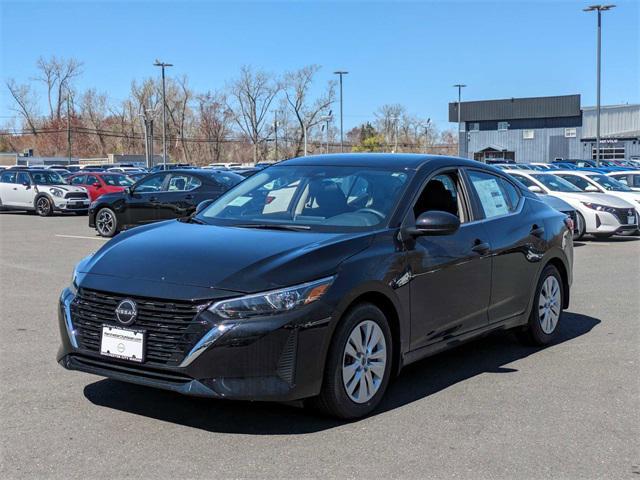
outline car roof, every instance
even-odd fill
[[[610,172],[606,174],[607,176],[620,175],[627,175],[632,174],[639,175],[640,173],[640,169],[630,169],[632,170],[614,171]]]
[[[472,160],[437,155],[415,154],[406,153],[402,154],[380,153],[346,153],[342,154],[333,154],[315,155],[304,157],[300,157],[280,162],[275,166],[289,165],[302,166],[306,165],[313,166],[342,166],[361,167],[390,168],[394,167],[412,169],[417,169],[430,162],[436,162],[446,164],[446,160],[454,161],[460,165],[476,166],[485,165],[479,162]]]

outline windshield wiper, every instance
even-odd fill
[[[244,228],[265,229],[281,230],[298,231],[308,230],[312,227],[305,225],[298,225],[276,224],[236,224],[232,227]]]
[[[193,223],[203,225],[207,225],[209,224],[195,217],[192,217],[188,219],[188,223]]]

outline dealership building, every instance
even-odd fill
[[[540,162],[550,162],[556,159],[596,159],[596,107],[581,107],[580,95],[542,97],[460,102],[460,135],[461,156],[482,161],[500,159],[521,163]],[[640,105],[624,105],[601,106],[601,159],[640,159]],[[458,123],[458,102],[449,103],[449,121]]]

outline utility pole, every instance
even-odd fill
[[[161,67],[162,83],[162,91],[163,113],[162,117],[163,121],[163,130],[162,134],[163,148],[163,168],[166,169],[167,158],[166,153],[166,102],[165,79],[165,67],[173,67],[173,64],[162,62],[156,59],[154,66]]]
[[[399,117],[393,117],[392,119],[394,122],[395,129],[394,140],[394,148],[393,153],[397,153],[398,147],[398,143],[399,123]]]
[[[68,88],[67,91],[67,128],[67,140],[68,146],[67,150],[68,158],[68,164],[71,164],[71,154],[72,150],[71,141],[71,129],[70,116],[71,112],[70,103],[70,92]]]
[[[279,157],[278,156],[278,124],[277,115],[278,111],[274,109],[273,114],[274,112],[274,124],[275,144],[275,161],[277,162]]]
[[[343,123],[343,75],[350,73],[346,71],[335,71],[334,74],[339,75],[340,81],[339,79],[340,85],[340,149],[341,153],[344,152],[344,146]]]
[[[452,86],[458,89],[458,102],[457,106],[458,126],[458,156],[461,157],[461,134],[460,136],[461,128],[461,89],[467,86],[464,84],[456,84]]]
[[[330,142],[329,133],[329,122],[333,120],[332,114],[332,110],[330,110],[328,114],[322,117],[321,116],[321,120],[325,121],[326,135],[326,152],[328,155],[329,151],[329,140]]]
[[[432,119],[428,118],[425,127],[424,125],[425,131],[425,153],[428,153],[429,133],[430,128],[431,120]]]
[[[140,113],[138,114],[141,120],[144,131],[145,151],[145,167],[150,168],[149,145],[148,131],[148,127],[146,115],[146,110],[145,113]]]
[[[601,12],[604,11],[610,10],[616,6],[609,3],[609,5],[592,5],[582,10],[588,12],[593,11],[597,11],[597,96],[596,117],[597,115],[596,124],[596,167],[600,166],[601,151],[600,142],[601,98]]]

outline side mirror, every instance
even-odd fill
[[[125,187],[124,192],[127,196],[130,196],[132,194],[132,190],[131,187]]]
[[[542,189],[542,188],[537,185],[532,185],[527,188],[531,191],[531,192],[539,194],[542,193],[544,193]]]
[[[23,186],[27,188],[30,188],[31,186],[30,182],[25,181],[25,182],[22,183],[22,187]]]
[[[196,215],[209,206],[215,200],[211,199],[208,199],[203,201],[198,204],[194,213],[194,215]]]
[[[586,186],[584,191],[587,192],[593,192],[591,193],[599,192],[599,189],[596,187],[590,184]]]
[[[407,233],[412,236],[439,235],[448,235],[457,231],[460,226],[460,221],[458,217],[448,212],[433,210],[421,214],[416,221],[416,225],[407,229]]]

